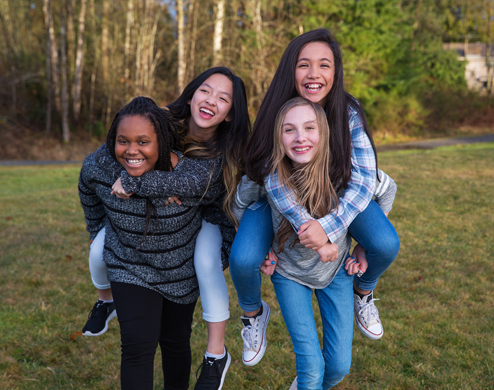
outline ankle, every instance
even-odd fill
[[[250,312],[245,312],[244,310],[244,317],[253,318],[254,318],[262,314],[262,304],[261,307],[258,309],[254,311]]]
[[[366,296],[370,295],[374,292],[371,290],[366,291],[359,289],[360,288],[354,286],[353,290],[354,292],[354,294],[358,295],[360,299],[362,299]]]

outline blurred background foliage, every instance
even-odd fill
[[[104,137],[115,112],[132,97],[141,94],[152,96],[163,105],[173,101],[188,82],[201,72],[214,65],[228,66],[245,81],[253,120],[287,43],[301,33],[324,26],[333,32],[342,48],[347,90],[361,101],[378,143],[410,138],[451,134],[462,128],[492,128],[494,121],[492,78],[483,94],[468,90],[465,78],[465,62],[459,61],[457,52],[442,49],[445,42],[481,42],[489,47],[494,40],[494,0],[285,0],[138,0],[0,0],[0,131],[12,131],[21,126],[69,142],[72,134],[95,139]],[[492,74],[492,53],[488,52],[487,67]]]

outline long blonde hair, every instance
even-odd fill
[[[317,104],[300,97],[289,100],[282,106],[276,118],[274,133],[274,146],[271,158],[271,175],[277,170],[280,185],[292,191],[298,204],[306,209],[313,218],[320,218],[331,213],[338,206],[338,199],[330,179],[331,155],[329,145],[330,130],[324,110]],[[293,108],[300,106],[311,106],[316,115],[317,125],[319,133],[319,139],[313,159],[306,164],[294,166],[293,162],[287,155],[282,140],[284,120],[288,112]],[[294,233],[291,224],[283,217],[276,235],[276,239],[278,243],[278,253],[282,252],[287,239]],[[298,237],[291,245],[299,241]]]

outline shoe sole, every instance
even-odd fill
[[[242,360],[245,365],[249,366],[253,366],[259,363],[261,359],[262,359],[267,348],[267,344],[266,333],[267,327],[270,317],[270,309],[269,305],[266,304],[265,310],[267,307],[268,313],[266,317],[263,335],[263,342],[261,343],[261,347],[258,352],[254,357],[254,358],[249,361],[244,360],[242,356]]]
[[[227,361],[224,368],[221,378],[221,380],[220,384],[218,388],[218,390],[220,390],[222,389],[225,377],[231,362],[231,356],[227,351],[227,357],[228,355]]]
[[[105,325],[101,332],[96,333],[92,333],[89,331],[84,332],[83,335],[84,336],[99,336],[105,333],[108,329],[108,323],[109,323],[111,319],[115,318],[117,315],[116,310],[112,310],[114,311],[110,314],[105,322]]]
[[[375,334],[367,330],[360,322],[357,315],[356,314],[354,315],[355,321],[360,331],[367,337],[373,340],[376,340],[380,339],[383,335],[383,331],[382,324],[381,325],[382,330],[380,334]]]

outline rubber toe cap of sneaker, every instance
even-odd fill
[[[259,360],[259,355],[261,354],[260,350],[259,352],[251,351],[247,351],[243,353],[243,363],[246,365],[256,365]]]
[[[382,337],[383,333],[383,328],[381,324],[379,323],[373,325],[368,328],[368,334],[369,332],[371,336],[372,334],[372,338],[378,339]]]

